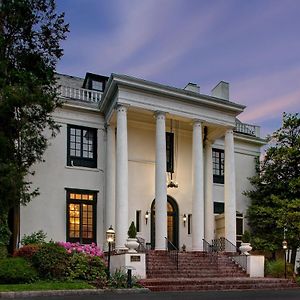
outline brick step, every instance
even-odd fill
[[[226,278],[230,277],[233,278],[239,275],[239,274],[234,273],[226,274],[221,274],[217,273],[213,274],[214,273],[206,274],[148,274],[147,272],[147,278],[157,278],[161,277],[174,278],[198,278],[217,277],[221,277]],[[238,277],[248,277],[248,275],[244,274],[242,274]]]
[[[144,286],[148,288],[152,291],[168,291],[191,290],[221,290],[244,289],[278,289],[295,288],[299,288],[296,283],[290,280],[281,279],[259,278],[229,278],[216,278],[194,279],[181,278],[175,279],[156,278],[154,279],[149,279],[141,280],[140,283]]]

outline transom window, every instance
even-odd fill
[[[68,150],[67,165],[72,166],[83,166],[87,167],[96,168],[97,166],[97,130],[93,128],[83,127],[72,125],[68,125]]]
[[[217,149],[213,149],[212,151],[213,169],[213,182],[216,183],[224,183],[224,159],[225,157],[224,150]]]
[[[96,192],[83,191],[79,190],[67,190],[67,241],[71,242],[88,243],[96,242],[96,208],[97,196]]]

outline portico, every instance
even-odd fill
[[[125,76],[113,75],[108,82],[109,87],[103,95],[102,108],[106,113],[107,133],[107,141],[106,160],[107,172],[105,189],[106,195],[106,213],[105,226],[115,224],[116,232],[116,248],[122,251],[126,240],[129,220],[133,219],[135,211],[139,211],[141,215],[149,210],[149,206],[155,198],[155,250],[166,250],[166,238],[168,234],[167,199],[170,192],[166,183],[167,174],[166,165],[166,132],[171,129],[167,125],[170,120],[176,120],[180,126],[179,138],[191,139],[189,149],[185,149],[188,154],[187,159],[190,169],[178,164],[175,171],[179,177],[182,171],[188,176],[187,185],[181,182],[176,192],[178,196],[172,195],[175,200],[180,196],[179,212],[182,216],[190,202],[190,211],[186,211],[191,217],[191,232],[187,233],[183,228],[180,234],[181,245],[187,238],[190,242],[190,250],[197,251],[203,251],[203,239],[210,241],[215,235],[213,179],[212,146],[215,140],[223,140],[225,153],[224,174],[225,237],[234,244],[236,243],[236,206],[234,140],[233,131],[236,116],[243,110],[243,106],[224,100],[219,100],[195,93],[166,87]],[[152,141],[149,151],[150,160],[141,160],[128,156],[128,150],[131,146],[128,137],[128,123],[134,124],[135,131],[145,129],[145,134],[150,131],[149,137]],[[147,186],[148,193],[144,193],[143,189],[145,178],[141,177],[134,182],[137,191],[131,192],[130,180],[134,175],[138,163],[141,170],[147,166],[151,171],[147,173],[148,181],[152,183],[151,187]],[[146,241],[150,241],[149,229],[143,224],[145,230],[141,230]],[[184,156],[179,148],[177,155],[182,160]],[[128,191],[137,198],[133,200]],[[134,208],[128,203],[134,201]],[[114,140],[114,128],[116,128],[116,135]],[[157,90],[154,97],[153,89]],[[140,201],[140,207],[136,202]]]

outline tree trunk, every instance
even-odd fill
[[[292,247],[291,259],[290,263],[291,261],[291,265],[292,263],[294,267],[296,260],[297,248],[296,247]]]

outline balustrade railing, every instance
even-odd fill
[[[97,91],[80,88],[76,88],[62,85],[58,87],[58,92],[60,96],[60,97],[73,99],[87,102],[98,103],[101,99],[101,97],[102,93]]]
[[[177,247],[170,241],[165,236],[166,244],[166,248],[168,255],[173,262],[174,262],[178,271],[179,268],[179,251]]]
[[[254,136],[256,137],[260,137],[260,127],[258,126],[253,125],[240,122],[236,122],[236,124],[235,131],[241,133],[248,135]]]

